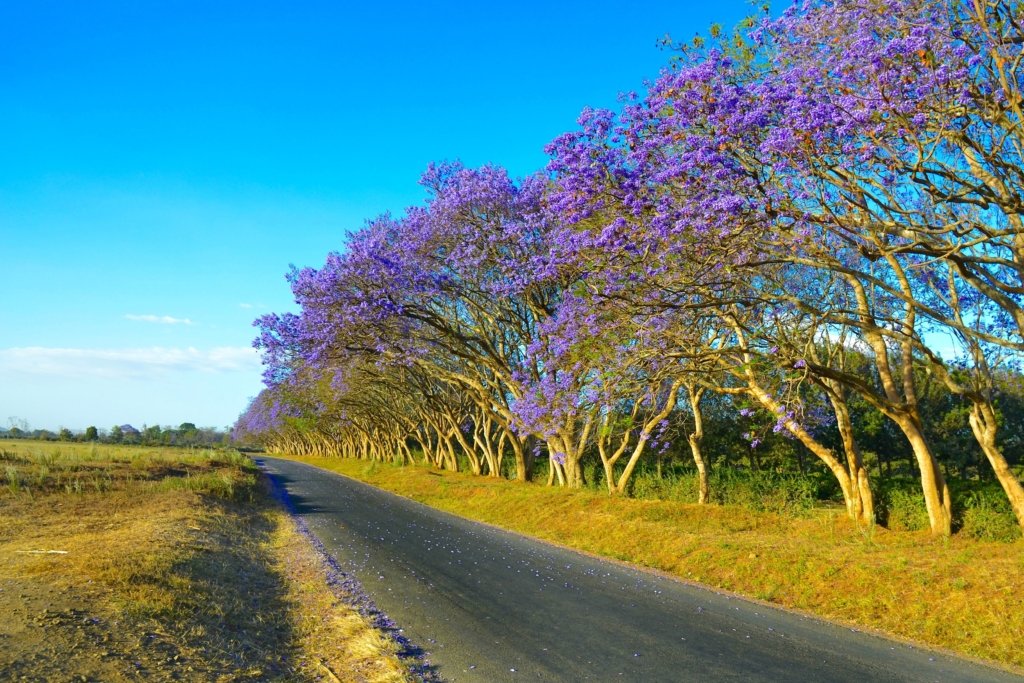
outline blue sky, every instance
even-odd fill
[[[619,92],[641,89],[670,58],[655,42],[665,34],[687,39],[716,21],[729,26],[753,10],[744,0],[705,2],[412,3],[220,2],[34,2],[0,5],[0,427],[14,416],[36,428],[195,423],[205,426],[227,427],[260,389],[260,365],[251,344],[257,314],[294,308],[284,276],[289,264],[317,266],[368,218],[422,201],[417,179],[430,161],[458,159],[469,165],[497,163],[522,176],[544,166],[543,145],[573,125],[583,106],[615,106]]]

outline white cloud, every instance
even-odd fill
[[[193,347],[183,348],[156,347],[127,349],[88,349],[33,347],[0,349],[0,372],[14,372],[19,374],[75,377],[144,378],[191,371],[204,373],[255,372],[261,367],[258,352],[250,347],[217,347],[207,350],[200,350]]]
[[[248,310],[253,308],[253,305],[249,303],[240,303],[239,306],[240,308]]]
[[[194,323],[191,319],[185,318],[177,318],[165,315],[160,316],[149,314],[142,315],[132,314],[126,314],[124,317],[129,320],[143,322],[147,322],[161,324],[174,324],[193,325]]]

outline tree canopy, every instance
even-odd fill
[[[272,450],[424,462],[483,475],[531,478],[540,463],[550,483],[581,487],[593,462],[610,493],[627,493],[634,472],[652,458],[687,450],[700,479],[700,502],[710,501],[709,470],[714,467],[809,467],[828,476],[852,519],[873,524],[879,480],[893,476],[884,464],[899,460],[916,479],[931,531],[949,535],[956,517],[949,477],[996,480],[1019,523],[1024,524],[1019,411],[1024,328],[1023,4],[1008,0],[809,0],[682,45],[644,96],[631,96],[618,111],[586,109],[574,130],[551,141],[545,170],[516,181],[498,166],[431,165],[420,182],[431,192],[427,204],[372,220],[318,269],[293,270],[288,278],[301,310],[257,319],[267,386],[235,424],[235,438],[256,440]]]

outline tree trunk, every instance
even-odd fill
[[[465,454],[470,466],[471,473],[477,475],[481,475],[481,463],[479,457],[473,448],[468,442],[462,433],[458,428],[453,428],[452,432]]]
[[[617,493],[624,493],[630,479],[649,440],[652,430],[671,413],[677,403],[679,390],[682,385],[682,380],[677,380],[671,384],[664,404],[661,410],[644,423],[637,443],[616,484]]]
[[[1024,533],[1024,488],[1012,471],[996,442],[997,425],[995,413],[991,405],[983,402],[974,402],[969,417],[970,424],[976,438],[991,466],[993,471],[1009,500],[1019,525]]]
[[[458,464],[453,443],[450,434],[443,435],[439,433],[439,451],[443,445],[442,455],[443,461],[443,468],[452,471],[458,471]]]
[[[509,435],[509,442],[512,446],[516,467],[516,480],[523,482],[528,481],[532,473],[532,464],[533,460],[532,453],[528,453],[528,445],[525,441],[514,435]]]
[[[698,504],[708,504],[710,497],[710,492],[707,466],[701,450],[701,442],[704,434],[703,427],[703,419],[701,405],[701,400],[705,392],[704,388],[687,385],[687,392],[694,418],[694,430],[687,437],[691,452],[699,476]]]
[[[698,474],[699,479],[698,504],[707,504],[710,500],[710,492],[708,472],[705,459],[703,457],[700,445],[700,439],[693,434],[690,434],[688,440],[692,455]]]
[[[924,437],[923,430],[918,421],[911,415],[897,414],[892,417],[906,437],[911,447],[918,469],[932,534],[948,536],[952,533],[951,522],[952,517],[950,493],[940,468]]]
[[[548,438],[547,443],[552,465],[559,477],[559,484],[573,488],[581,488],[584,482],[580,462],[593,422],[591,415],[585,421],[578,437],[575,430],[575,419],[570,420],[561,433],[556,436]],[[556,454],[560,454],[562,458],[562,463],[555,459]]]
[[[864,466],[861,453],[854,437],[854,428],[842,386],[837,382],[823,379],[827,395],[833,408],[847,461],[847,468],[852,482],[850,498],[846,500],[848,515],[856,521],[871,525],[875,524],[875,514],[873,504],[873,497],[869,484],[868,472]]]
[[[608,454],[609,442],[612,436],[612,425],[615,419],[614,411],[610,407],[603,417],[597,438],[595,439],[606,480],[606,486],[610,495],[617,494],[616,481],[614,472],[615,464],[627,448],[631,438],[631,430],[627,427],[622,433],[620,442],[614,453]],[[635,417],[640,404],[636,401],[631,417]]]
[[[784,427],[827,466],[833,474],[840,486],[848,511],[856,507],[852,501],[855,497],[859,498],[854,481],[844,465],[831,450],[819,442],[798,423],[793,418],[783,417],[781,421]],[[751,373],[747,378],[749,393],[774,415],[784,415],[784,410],[781,404],[774,400],[754,379]]]

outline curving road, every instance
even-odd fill
[[[729,681],[1021,681],[1020,677],[940,654],[677,582],[654,574],[597,559],[447,514],[336,474],[290,461],[261,456],[256,462],[284,488],[295,511],[346,571],[358,578],[375,604],[402,628],[405,636],[428,652],[429,661],[445,681]]]

